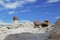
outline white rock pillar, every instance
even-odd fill
[[[18,28],[19,23],[18,20],[19,20],[18,17],[14,16],[16,17],[13,17],[13,23],[14,21],[13,26],[13,28]]]
[[[14,16],[16,17],[13,17],[14,24],[18,24],[18,19],[19,21],[18,17]]]

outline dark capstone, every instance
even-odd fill
[[[14,19],[12,20],[19,20],[17,16],[16,16],[12,18]]]
[[[50,21],[48,20],[43,21],[47,23],[50,24]]]
[[[47,27],[48,25],[48,24],[44,22],[42,23],[41,24],[42,27]]]

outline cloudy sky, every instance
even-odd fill
[[[58,17],[59,19],[60,15],[60,0],[0,0],[0,23],[9,23],[13,21],[14,20],[12,20],[14,16],[20,17],[18,18],[21,20],[29,20],[33,22],[34,20],[38,20],[43,21],[46,19],[50,20],[52,24],[53,23],[57,20]]]

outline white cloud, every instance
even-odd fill
[[[3,0],[0,0],[0,4],[3,4],[4,3]]]
[[[15,8],[23,6],[25,4],[29,3],[33,3],[37,1],[38,0],[16,0],[13,2],[10,1],[12,0],[7,0],[3,1],[5,0],[0,0],[0,6],[1,4],[4,8],[15,9]],[[6,1],[8,2],[5,2]]]
[[[15,11],[11,11],[7,14],[15,14]]]
[[[60,16],[55,17],[58,18],[60,18]]]
[[[47,0],[47,3],[59,2],[60,0]]]
[[[55,6],[52,4],[41,4],[43,5],[33,6],[33,7],[37,8],[44,7],[51,6]]]
[[[9,0],[4,0],[7,1],[11,1]]]
[[[19,11],[22,12],[28,12],[30,10],[21,10],[23,11]]]
[[[22,12],[20,13],[29,12],[29,10],[22,10],[18,12],[13,11],[9,11],[8,14],[11,14],[9,15],[18,13]]]
[[[32,3],[38,1],[36,0],[24,0],[27,2]]]
[[[9,3],[2,5],[6,8],[12,8],[13,9],[17,7],[18,5],[18,3],[16,2],[14,3]]]

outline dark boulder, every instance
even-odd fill
[[[44,22],[42,23],[41,24],[42,27],[47,27],[49,25],[45,22]]]

